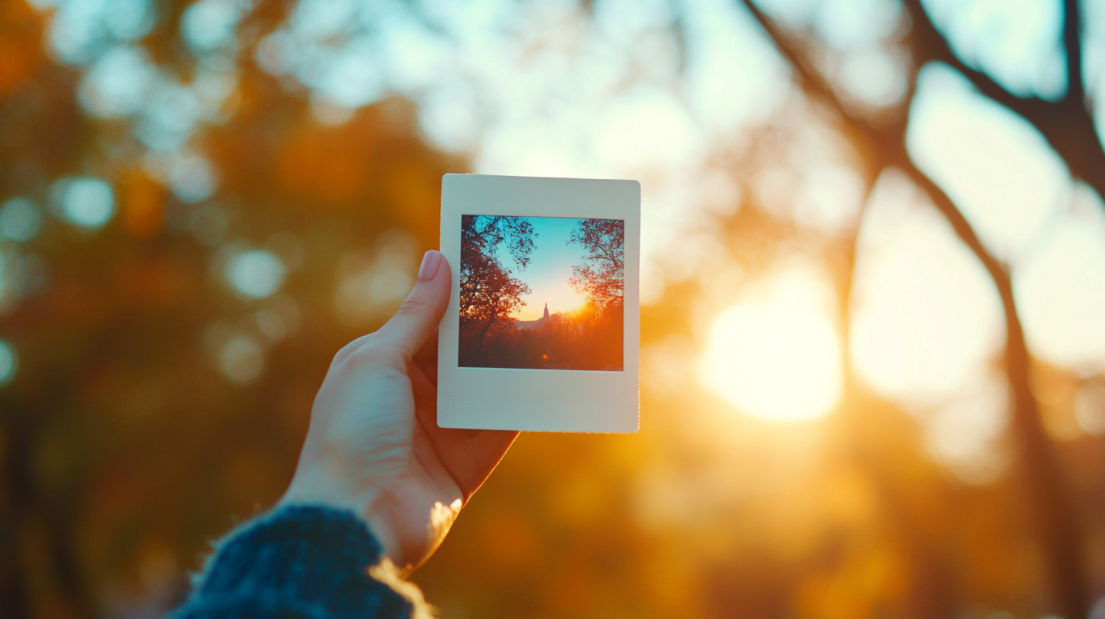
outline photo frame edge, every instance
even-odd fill
[[[452,269],[449,305],[439,327],[438,354],[438,426],[445,428],[604,433],[634,433],[640,428],[639,351],[640,182],[629,179],[580,179],[461,174],[447,174],[442,177],[440,247]],[[462,368],[458,366],[459,314],[460,221],[463,214],[479,214],[528,217],[617,218],[626,221],[625,239],[626,265],[625,281],[626,319],[623,325],[623,370],[614,378],[557,376],[544,369],[536,370],[497,368]],[[568,418],[526,414],[520,407],[504,413],[473,406],[471,410],[464,410],[464,386],[455,379],[478,371],[491,385],[534,382],[560,386],[561,393],[578,393],[570,383],[581,382],[593,398],[564,397],[567,407],[575,407]],[[529,196],[524,190],[551,184],[571,194],[615,194],[611,204],[570,204],[567,209],[559,202],[550,203],[547,196]],[[579,410],[590,409],[586,401],[610,401],[599,383],[609,383],[622,402],[611,407],[610,418],[578,417]],[[468,192],[475,192],[481,204],[475,204]],[[469,205],[480,210],[469,213],[464,210]],[[524,372],[523,376],[509,376],[509,372]],[[588,375],[604,373],[585,371]]]

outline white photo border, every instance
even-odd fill
[[[452,270],[452,287],[448,308],[439,328],[437,417],[439,427],[448,428],[571,432],[633,433],[639,428],[639,352],[640,186],[637,181],[446,174],[442,182],[440,247]],[[611,219],[624,220],[624,304],[623,371],[604,371],[458,367],[460,250],[462,215]]]

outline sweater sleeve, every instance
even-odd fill
[[[382,548],[364,522],[351,512],[318,505],[295,505],[281,507],[242,526],[216,545],[216,551],[199,577],[190,599],[174,613],[173,619],[262,618],[312,619],[343,619],[349,617],[369,619],[409,619],[415,610],[413,603],[389,585],[369,575],[369,568],[381,562]]]

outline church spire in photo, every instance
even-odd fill
[[[547,303],[546,301],[544,308],[544,312],[543,316],[544,320],[549,318],[549,313]]]

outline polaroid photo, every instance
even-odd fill
[[[450,304],[439,328],[438,377],[438,425],[448,428],[630,433],[638,430],[639,394],[639,291],[640,187],[637,181],[540,178],[453,174],[443,176],[440,246],[453,271]]]

